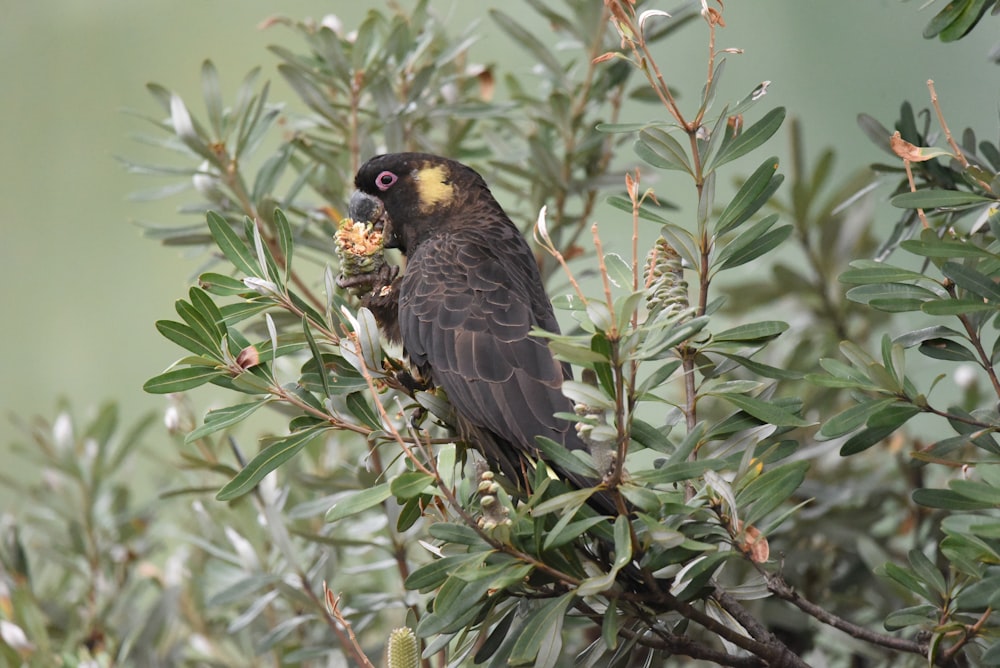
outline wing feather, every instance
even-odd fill
[[[571,446],[578,442],[569,422],[553,417],[556,412],[572,411],[572,404],[560,391],[565,375],[563,366],[554,359],[544,340],[530,335],[533,326],[558,331],[548,298],[536,287],[541,285],[536,269],[521,259],[532,255],[519,235],[497,240],[455,233],[439,235],[425,241],[409,257],[400,292],[400,331],[408,356],[445,391],[458,412],[473,426],[486,429],[526,454],[535,454],[535,436],[543,435]]]

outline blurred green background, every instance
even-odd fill
[[[164,182],[128,174],[114,156],[146,157],[154,154],[131,138],[146,127],[122,109],[160,113],[143,86],[152,80],[178,92],[200,110],[199,66],[206,57],[217,64],[227,94],[232,95],[246,71],[258,64],[274,85],[271,101],[287,100],[291,114],[303,109],[278,78],[266,45],[277,42],[296,50],[302,47],[285,28],[257,29],[262,20],[277,13],[297,19],[335,13],[349,31],[369,8],[383,4],[316,0],[188,0],[55,0],[48,2],[6,2],[0,32],[0,82],[4,96],[0,137],[0,196],[3,236],[0,252],[3,310],[0,451],[13,439],[8,415],[52,414],[58,397],[66,397],[81,414],[106,399],[118,399],[126,416],[163,407],[163,398],[143,394],[141,384],[178,356],[178,351],[155,332],[153,321],[173,315],[173,301],[184,294],[198,263],[143,237],[134,220],[186,223],[175,211],[184,198],[151,203],[130,201],[129,194]],[[904,98],[919,108],[927,105],[926,79],[933,78],[952,127],[996,132],[999,69],[986,58],[997,34],[989,17],[969,38],[949,45],[923,40],[920,32],[942,1],[921,12],[919,3],[881,0],[727,0],[718,46],[744,48],[745,55],[730,57],[720,99],[742,98],[757,81],[772,80],[766,108],[783,105],[803,123],[810,155],[829,145],[837,147],[840,174],[884,157],[860,133],[854,118],[864,110],[890,127]],[[459,30],[478,20],[482,37],[473,48],[474,60],[497,64],[498,71],[529,72],[532,66],[491,23],[485,11],[494,5],[543,31],[546,27],[521,0],[432,0],[431,5]],[[691,53],[704,53],[704,26],[695,21],[674,41],[661,44],[667,78],[682,94],[682,102],[695,98],[704,78],[701,56],[690,64]],[[888,231],[893,221],[890,212],[877,223]],[[656,6],[670,10],[677,2],[663,2]]]

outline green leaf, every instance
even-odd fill
[[[926,584],[911,569],[903,567],[891,562],[887,562],[882,568],[882,572],[890,578],[901,585],[906,589],[924,600],[930,600],[934,598],[933,594]]]
[[[170,370],[154,377],[145,382],[142,390],[154,394],[165,394],[185,391],[223,377],[228,376],[228,372],[215,367],[203,366],[194,366]]]
[[[654,127],[641,130],[633,146],[636,155],[649,164],[660,169],[675,170],[693,173],[685,149],[669,132],[660,128]]]
[[[568,473],[581,475],[587,477],[596,479],[600,477],[594,468],[575,455],[564,446],[551,439],[539,435],[536,439],[536,444],[544,457],[556,467]]]
[[[565,515],[573,515],[577,509],[583,506],[589,497],[593,495],[594,489],[573,489],[573,490],[545,500],[539,503],[532,508],[532,516],[539,517],[555,512]]]
[[[317,372],[323,391],[323,397],[331,397],[331,388],[329,375],[325,365],[324,358],[311,332],[310,324],[308,318],[304,316],[302,320],[303,331],[314,361],[317,367]]]
[[[963,610],[984,610],[988,607],[996,608],[996,603],[1000,603],[1000,575],[988,576],[960,591],[955,600],[957,608]]]
[[[703,589],[725,560],[731,556],[734,552],[711,552],[698,557],[684,567],[677,575],[670,591],[682,601],[689,601],[700,595]]]
[[[907,251],[922,257],[941,258],[947,258],[980,257],[1000,260],[999,256],[970,242],[937,239],[933,234],[928,235],[922,234],[920,239],[909,239],[901,242],[900,247]]]
[[[489,580],[470,582],[453,575],[447,579],[438,591],[434,600],[434,608],[431,614],[422,617],[417,626],[417,634],[428,637],[439,634],[452,634],[470,626],[488,604],[483,598],[490,586]]]
[[[602,622],[602,639],[607,650],[612,651],[617,650],[619,639],[619,633],[621,622],[621,615],[617,606],[609,605],[605,611]]]
[[[937,606],[926,604],[911,606],[894,611],[887,615],[883,623],[887,631],[896,631],[913,626],[924,626],[934,622],[937,611]]]
[[[192,304],[200,313],[204,315],[216,337],[221,336],[224,330],[221,324],[223,321],[223,317],[219,308],[205,290],[196,286],[189,288],[189,298]]]
[[[217,70],[212,61],[207,59],[202,63],[201,74],[202,93],[209,119],[215,138],[219,139],[223,138],[223,104],[220,84]]]
[[[389,482],[385,482],[373,487],[355,492],[342,499],[338,500],[327,512],[325,518],[325,522],[334,522],[377,506],[392,496]]]
[[[268,399],[263,399],[214,410],[207,412],[202,425],[191,432],[185,438],[185,442],[189,443],[242,421],[266,403]]]
[[[220,501],[227,501],[235,499],[253,490],[256,486],[266,475],[291,458],[318,436],[329,428],[325,424],[293,433],[285,437],[274,440],[257,454],[237,475],[218,492],[216,499]]]
[[[404,584],[407,590],[429,591],[439,587],[447,580],[449,576],[460,568],[480,564],[489,556],[489,552],[474,552],[476,553],[450,555],[437,559],[413,571],[407,578]],[[381,499],[370,504],[361,510],[369,508],[380,503],[391,496],[387,483],[378,487],[385,487],[385,496]],[[375,488],[360,493],[373,492]]]
[[[277,233],[280,251],[283,257],[283,270],[284,280],[287,282],[290,276],[293,252],[293,237],[290,225],[284,213],[281,209],[276,208],[273,213],[273,217]]]
[[[208,226],[211,234],[216,243],[227,259],[241,272],[247,276],[263,278],[253,254],[224,218],[214,211],[208,211],[207,216]]]
[[[209,293],[221,296],[227,296],[244,295],[250,291],[244,283],[240,280],[227,275],[211,272],[207,272],[199,275],[199,285]]]
[[[681,461],[667,464],[659,468],[651,469],[645,469],[633,472],[631,476],[637,483],[650,484],[669,484],[699,478],[706,470],[720,470],[726,466],[722,460],[708,459],[693,461]]]
[[[977,357],[972,351],[955,341],[943,338],[936,338],[927,340],[921,343],[918,350],[924,355],[930,358],[948,361],[977,362]]]
[[[959,208],[994,202],[994,199],[972,193],[954,190],[944,190],[925,189],[903,193],[893,197],[890,202],[894,207],[909,209]]]
[[[994,508],[993,504],[977,501],[952,490],[922,488],[914,491],[912,495],[914,502],[927,507],[957,511],[987,509]]]
[[[484,545],[483,540],[476,531],[472,528],[463,524],[456,524],[448,522],[437,522],[428,526],[428,533],[435,539],[450,543],[470,546],[479,545]]]
[[[897,429],[910,419],[921,412],[918,407],[908,403],[897,402],[893,402],[870,416],[867,422],[867,426],[873,428],[888,428]]]
[[[819,436],[826,439],[838,437],[855,430],[865,424],[872,415],[897,401],[894,397],[887,397],[868,400],[850,407],[827,420],[819,431]]]
[[[633,441],[640,444],[645,447],[661,452],[666,453],[672,452],[674,446],[667,437],[666,430],[662,430],[638,418],[633,418],[630,428],[630,435]]]
[[[270,248],[264,241],[262,235],[259,221],[252,219],[248,216],[244,218],[244,229],[245,239],[253,239],[253,250],[259,266],[263,268],[263,278],[275,284],[277,289],[281,291],[281,287],[277,285],[279,280],[279,276],[276,263]]]
[[[956,330],[942,325],[937,325],[907,332],[896,337],[892,342],[897,343],[905,348],[909,348],[928,341],[935,341],[940,339],[953,337],[964,338],[962,334]]]
[[[594,516],[575,521],[568,521],[572,516],[566,515],[560,519],[556,526],[546,533],[543,545],[544,550],[556,549],[570,542],[593,527],[608,521],[605,516]]]
[[[745,525],[754,525],[791,496],[803,482],[809,466],[809,461],[798,461],[781,465],[764,473],[756,478],[740,491],[737,497],[738,507],[743,508],[752,504],[750,511],[744,511],[742,517]]]
[[[166,338],[172,342],[193,353],[221,361],[222,357],[220,348],[206,343],[190,326],[174,321],[160,320],[155,323],[156,329]]]
[[[630,134],[655,126],[646,122],[633,122],[615,123],[601,122],[596,124],[594,129],[598,132],[609,134]]]
[[[270,309],[275,305],[269,299],[261,297],[254,297],[252,301],[240,302],[224,305],[220,310],[223,315],[225,325],[233,325]]]
[[[754,374],[777,380],[797,380],[802,378],[804,375],[797,371],[780,368],[765,364],[749,358],[722,351],[718,351],[722,356],[735,362],[742,366]]]
[[[672,224],[664,224],[661,229],[661,235],[691,268],[697,269],[701,264],[699,245],[690,232],[679,226]]]
[[[614,535],[615,557],[612,569],[616,572],[622,568],[630,562],[632,558],[632,543],[631,526],[629,518],[623,515],[619,515],[615,520],[614,527]]]
[[[382,430],[383,428],[378,411],[370,404],[365,393],[361,392],[354,392],[347,395],[346,402],[348,408],[353,416],[362,424],[376,431]]]
[[[858,453],[871,447],[884,439],[896,430],[896,426],[883,426],[875,428],[866,428],[851,437],[841,448],[840,455],[845,457]]]
[[[782,244],[793,233],[793,227],[789,225],[784,225],[769,231],[743,244],[736,244],[743,241],[742,236],[726,247],[724,251],[732,249],[720,263],[718,269],[725,270],[746,264],[770,252]]]
[[[753,342],[758,343],[772,340],[788,329],[789,325],[784,322],[771,320],[752,323],[731,328],[715,334],[712,338],[713,342],[731,341],[736,342]]]
[[[619,571],[632,561],[632,537],[629,519],[623,515],[619,515],[615,520],[614,534],[615,554],[615,560],[609,571],[586,579],[576,589],[576,595],[580,597],[594,596],[611,588],[614,584]]]
[[[609,277],[614,285],[621,289],[631,291],[633,286],[633,273],[632,264],[628,262],[617,253],[610,252],[605,254],[604,258]]]
[[[945,579],[941,572],[927,556],[918,549],[912,549],[908,554],[908,559],[915,574],[933,591],[940,596],[944,596],[947,590],[947,584]]]
[[[411,498],[404,502],[397,516],[396,525],[396,530],[401,533],[409,530],[423,515],[423,510],[421,501],[422,497],[418,496]]]
[[[802,427],[808,426],[812,423],[785,410],[772,403],[745,395],[735,394],[721,394],[720,396],[740,409],[763,422],[777,426]]]
[[[949,481],[948,485],[953,491],[970,500],[987,504],[1000,508],[1000,489],[982,481],[956,479]]]
[[[407,471],[394,478],[390,483],[390,488],[392,495],[399,499],[404,501],[422,494],[434,485],[435,480],[434,476],[418,471]]]
[[[761,119],[746,129],[738,136],[720,150],[719,154],[714,159],[709,169],[713,171],[719,167],[748,153],[766,142],[779,128],[785,117],[785,110],[782,106],[770,111]]]
[[[196,337],[209,346],[213,348],[221,345],[222,331],[218,325],[210,320],[207,315],[185,300],[176,300],[175,307],[177,312],[189,326]]]
[[[953,262],[946,262],[941,267],[942,274],[954,281],[958,286],[978,296],[996,303],[1000,303],[1000,289],[992,277],[984,274],[972,267]]]
[[[642,204],[639,208],[638,213],[639,218],[662,224],[667,224],[669,220],[651,209],[651,204],[647,201]],[[633,209],[632,201],[627,198],[619,195],[611,195],[606,198],[605,202],[614,208],[627,212],[632,215]]]
[[[734,229],[747,220],[762,207],[767,200],[777,189],[783,181],[783,176],[775,173],[779,165],[778,157],[770,157],[761,164],[742,185],[728,205],[720,215],[715,225],[715,236],[721,236]]]
[[[848,299],[857,303],[866,304],[877,304],[882,307],[881,310],[896,312],[905,307],[906,310],[918,310],[922,304],[931,300],[939,299],[939,295],[921,286],[904,283],[886,283],[884,284],[871,284],[861,285],[850,289],[845,293]]]
[[[985,302],[981,299],[971,298],[963,299],[946,299],[924,302],[921,306],[921,311],[929,315],[959,315],[987,311],[996,311],[998,308],[997,304]]]
[[[659,332],[650,326],[653,331],[642,343],[636,353],[636,359],[645,360],[660,358],[665,351],[689,339],[702,330],[708,324],[709,316],[702,316],[679,323],[672,322],[661,327]]]
[[[274,192],[275,187],[285,171],[291,159],[294,149],[294,144],[290,143],[284,145],[273,155],[268,158],[259,168],[255,176],[250,196],[253,202],[262,202]]]
[[[850,262],[853,269],[843,272],[838,279],[841,283],[857,285],[888,283],[897,283],[912,280],[928,280],[926,276],[921,273],[888,265],[878,262],[866,261]]]
[[[561,656],[562,642],[561,636],[563,623],[567,610],[575,597],[574,593],[570,592],[559,597],[543,602],[525,619],[521,634],[517,637],[508,660],[509,666],[528,666],[552,668]]]
[[[966,35],[980,20],[988,7],[994,0],[966,0],[961,6],[961,10],[947,26],[940,30],[938,34],[941,41],[946,42],[955,41]],[[951,6],[956,3],[950,3],[942,10],[942,14]],[[996,7],[992,13],[997,14]]]

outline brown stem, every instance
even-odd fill
[[[848,621],[801,597],[780,575],[765,573],[768,588],[775,596],[792,604],[812,617],[825,624],[844,632],[853,637],[875,645],[898,651],[922,655],[926,655],[927,648],[924,644],[911,640],[890,636],[876,632]]]
[[[963,152],[954,139],[946,122],[941,108],[939,104],[938,99],[933,80],[928,80],[927,83],[933,108],[934,108],[940,124],[945,134],[946,139],[956,158],[962,165],[966,169],[969,165],[968,161],[965,157]]]
[[[947,663],[952,662],[957,656],[960,650],[969,642],[977,637],[988,620],[991,616],[993,611],[992,607],[987,607],[978,620],[971,625],[965,626],[962,632],[963,634],[959,640],[941,655],[941,659]]]

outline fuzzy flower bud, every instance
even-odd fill
[[[388,668],[418,668],[420,664],[419,644],[413,630],[407,627],[400,627],[391,631],[388,640],[386,654],[386,661]]]

